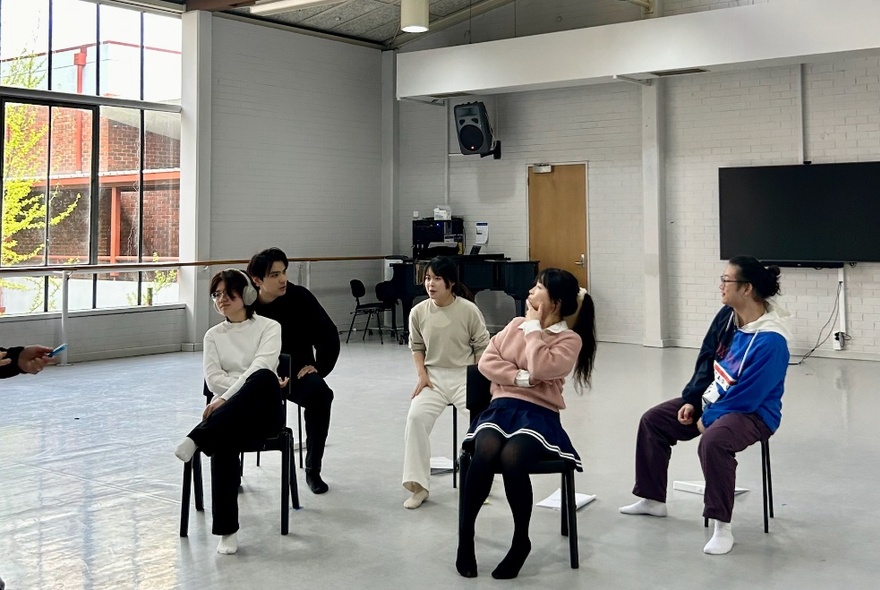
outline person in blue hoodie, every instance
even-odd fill
[[[704,553],[716,555],[729,553],[734,543],[731,526],[735,484],[736,453],[761,440],[768,438],[779,428],[785,377],[790,356],[788,346],[791,336],[787,324],[790,315],[769,299],[780,292],[778,266],[764,267],[756,258],[738,255],[729,261],[721,278],[720,288],[723,307],[716,315],[703,341],[693,376],[684,389],[681,397],[660,404],[647,411],[641,418],[636,443],[636,481],[633,492],[640,500],[619,510],[624,514],[666,517],[667,472],[673,446],[679,441],[691,440],[702,434],[698,453],[705,479],[704,517],[714,519],[714,534],[704,548]]]

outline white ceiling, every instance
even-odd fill
[[[368,41],[389,47],[397,45],[397,40],[404,34],[406,39],[411,37],[400,32],[400,0],[344,0],[335,3],[296,10],[259,18],[331,34]],[[430,21],[434,22],[464,10],[469,11],[490,3],[489,0],[430,0],[429,5]],[[250,7],[232,8],[231,12],[242,14],[250,14]],[[498,5],[497,1],[490,4]]]

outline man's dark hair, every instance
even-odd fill
[[[283,262],[285,271],[288,269],[289,262],[286,254],[279,248],[273,247],[264,250],[254,255],[249,262],[247,269],[248,274],[252,277],[262,280],[266,278],[275,262]]]

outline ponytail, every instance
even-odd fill
[[[590,387],[597,346],[595,326],[595,313],[594,302],[585,289],[579,287],[577,279],[570,272],[556,268],[549,268],[541,271],[536,280],[546,288],[551,301],[560,301],[560,312],[570,329],[580,336],[582,344],[574,370],[576,387]]]
[[[573,317],[574,321],[570,328],[581,337],[582,343],[574,371],[576,386],[591,387],[591,374],[594,366],[597,346],[595,323],[595,309],[593,299],[582,287],[578,296],[579,306]]]

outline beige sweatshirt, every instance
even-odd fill
[[[483,316],[475,304],[461,297],[456,297],[450,305],[440,308],[430,299],[421,302],[412,309],[409,317],[410,347],[413,353],[425,353],[425,367],[458,368],[473,364],[486,348],[489,341],[489,337]]]

